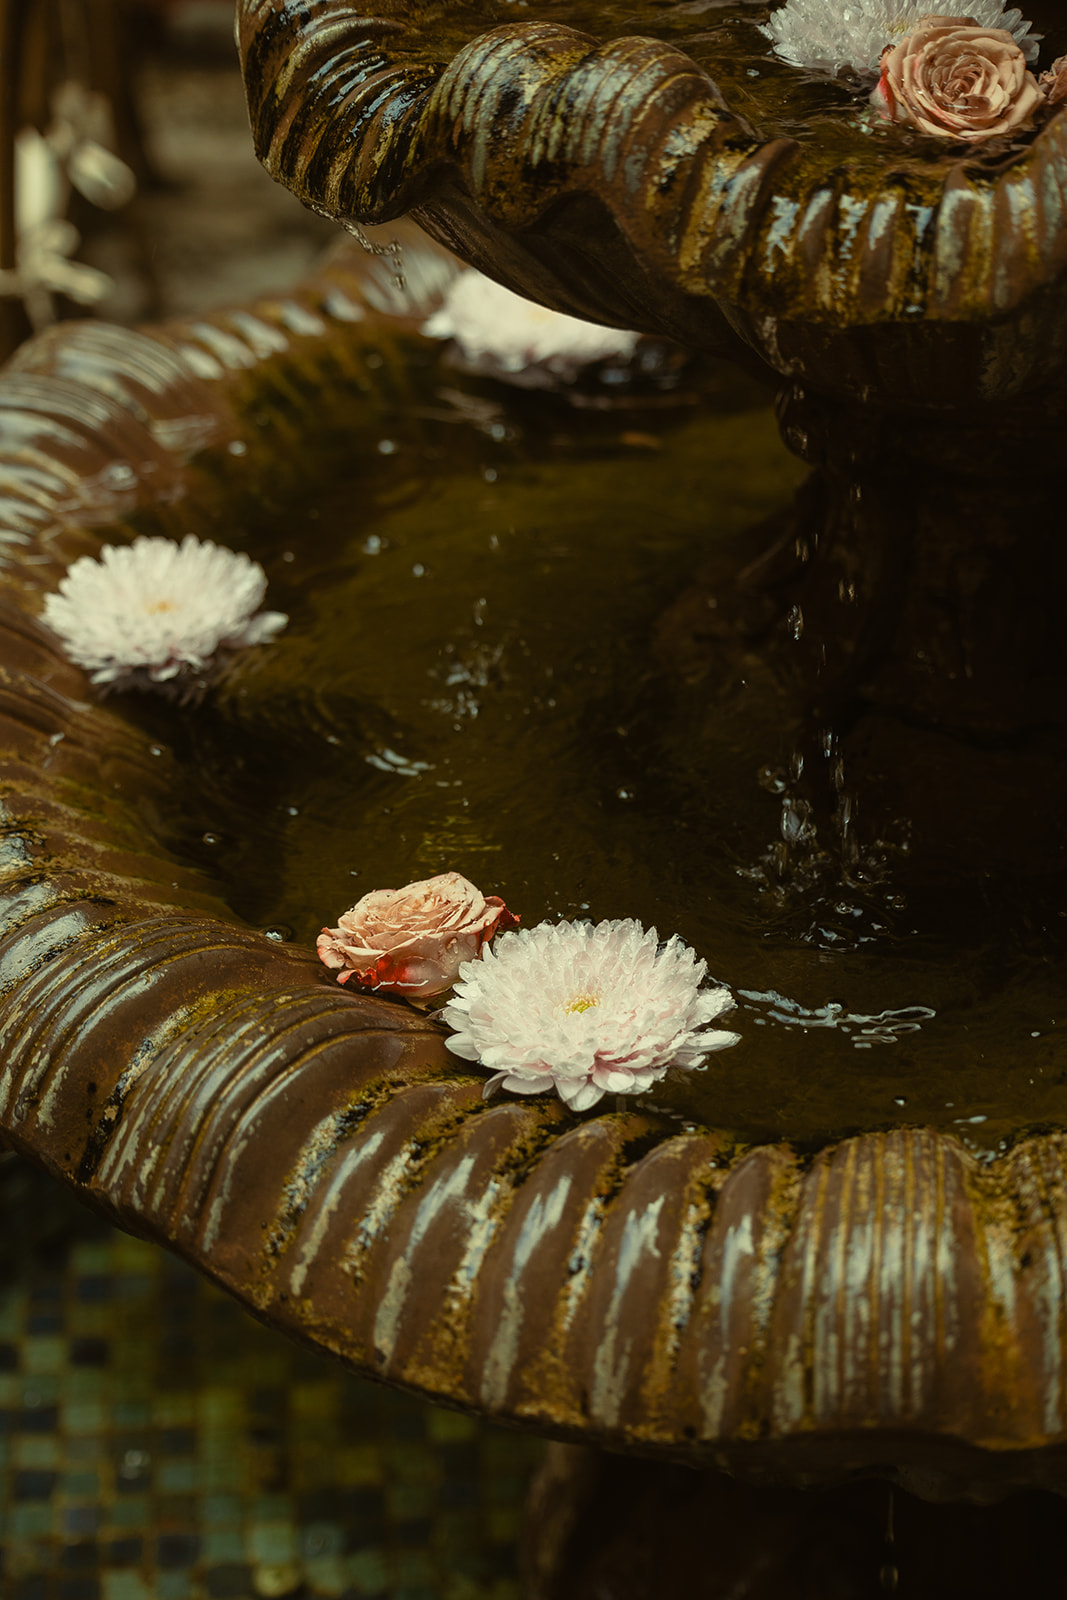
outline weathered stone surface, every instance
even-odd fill
[[[1032,390],[1062,368],[1067,350],[1067,202],[1067,116],[1051,115],[1033,138],[983,151],[892,134],[875,138],[860,119],[800,122],[745,94],[745,114],[728,104],[715,78],[731,71],[731,42],[709,47],[704,10],[678,17],[657,6],[626,10],[623,26],[654,37],[595,38],[557,20],[568,12],[551,4],[483,32],[466,8],[390,2],[369,15],[331,0],[239,0],[238,30],[256,150],[270,172],[316,211],[353,223],[386,221],[408,210],[460,255],[532,298],[597,320],[667,333],[689,343],[722,350],[733,329],[776,371],[836,395],[923,407],[993,401]],[[597,28],[618,32],[610,12],[597,12]]]
[[[381,264],[338,262],[287,300],[140,333],[71,325],[27,346],[0,379],[0,475],[4,496],[0,589],[0,1126],[7,1141],[93,1203],[187,1256],[274,1325],[388,1381],[563,1436],[764,1475],[813,1479],[888,1469],[931,1491],[1067,1481],[1065,1250],[1067,1191],[1061,1134],[1038,1136],[982,1167],[952,1140],[921,1129],[855,1137],[808,1162],[785,1147],[752,1150],[730,1165],[718,1135],[633,1110],[574,1119],[555,1101],[485,1104],[482,1080],[446,1053],[439,1028],[401,1005],[340,991],[308,951],[279,946],[239,924],[204,877],[175,863],[152,836],[145,802],[174,776],[140,731],[96,700],[35,619],[40,594],[115,508],[172,504],[184,529],[280,469],[279,441],[292,441],[340,386],[377,405],[396,340],[426,311],[448,263],[409,244],[407,300]]]

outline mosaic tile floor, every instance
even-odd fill
[[[514,1544],[526,1484],[543,1448],[539,1441],[491,1427],[362,1381],[269,1332],[178,1260],[93,1218],[42,1175],[9,1157],[0,1168],[0,1464],[4,1600],[246,1600],[379,1597],[383,1600],[518,1600]]]

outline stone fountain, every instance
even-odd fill
[[[1054,115],[1035,133],[981,150],[872,126],[857,110],[856,83],[823,83],[772,59],[751,6],[663,12],[566,16],[413,11],[341,17],[331,5],[244,4],[238,26],[256,148],[269,169],[307,204],[356,228],[409,211],[433,236],[501,281],[562,310],[667,334],[708,350],[752,351],[780,377],[783,437],[818,471],[778,540],[734,593],[716,592],[717,620],[732,607],[731,627],[708,626],[709,585],[698,585],[665,623],[666,648],[706,693],[727,683],[753,642],[792,685],[797,740],[775,867],[783,877],[863,877],[849,774],[868,745],[867,768],[902,764],[876,715],[885,709],[973,744],[1011,738],[1058,715],[1057,621],[1038,594],[1061,560],[1042,528],[1052,520],[1054,441],[1063,422],[1066,121]],[[606,1405],[599,1439],[755,1471],[820,1475],[891,1460],[969,1478],[1044,1471],[1059,1455],[1059,1356],[1049,1367],[1048,1250],[1033,1245],[1059,1208],[1059,1134],[1017,1141],[1022,1115],[996,1162],[973,1166],[955,1139],[926,1127],[864,1136],[818,1152],[812,1168],[781,1167],[781,1146],[751,1153],[691,1211],[702,1244],[693,1302],[654,1333],[637,1306],[666,1308],[687,1249],[681,1214],[714,1153],[673,1139],[657,1158],[685,1169],[649,1178],[640,1205],[675,1194],[670,1240],[656,1235],[633,1260],[623,1246],[638,1210],[617,1224],[627,1281],[607,1253],[595,1275],[605,1302],[592,1339],[586,1406]],[[984,766],[965,763],[942,815],[930,807],[912,847],[933,872],[958,847],[957,867],[977,840],[961,818],[989,786]],[[1014,848],[984,815],[977,842],[997,871],[1014,869]],[[930,776],[918,765],[895,780],[913,810]],[[505,1392],[525,1411],[534,1377],[517,1369]],[[748,622],[753,589],[774,604]],[[1050,817],[1049,850],[1062,850],[1058,821]]]
[[[998,1142],[967,1143],[947,1116],[841,1114],[842,1137],[737,1139],[703,1098],[573,1116],[553,1102],[483,1102],[481,1076],[458,1069],[435,1025],[393,1004],[337,991],[307,952],[250,930],[152,834],[155,797],[176,778],[137,719],[89,703],[85,684],[34,620],[41,589],[120,512],[215,526],[298,461],[324,404],[349,405],[354,427],[368,426],[412,336],[456,264],[401,230],[403,288],[394,253],[328,267],[288,299],[135,335],[91,326],[32,341],[7,368],[0,400],[16,441],[5,462],[3,1029],[5,1138],[122,1222],[179,1249],[271,1323],[384,1380],[567,1440],[778,1483],[831,1483],[874,1472],[937,1499],[1067,1483],[1067,1359],[1064,1286],[1067,1173],[1062,1037],[1042,1027],[1040,1096],[996,1108]],[[514,21],[511,9],[386,8],[369,17],[320,1],[248,3],[237,14],[254,136],[262,160],[308,204],[358,231],[409,214],[447,250],[549,306],[759,362],[779,376],[783,436],[816,473],[737,581],[706,573],[663,620],[661,650],[680,683],[677,717],[714,739],[713,703],[745,719],[743,663],[764,661],[793,744],[788,770],[767,777],[783,826],[759,883],[814,952],[830,948],[826,905],[872,880],[882,820],[913,814],[923,826],[895,847],[887,877],[910,889],[1032,873],[1032,850],[1055,879],[1065,846],[1053,798],[1062,775],[1062,668],[1058,656],[1055,448],[1064,410],[1067,121],[1060,113],[1006,146],[975,153],[856,123],[854,85],[813,85],[769,58],[751,6],[669,10]],[[939,1106],[973,1046],[958,1032],[935,1070]],[[979,1018],[1014,1067],[1018,1016]],[[743,1062],[753,1099],[766,1092],[761,1042]],[[927,768],[898,739],[903,725],[930,741]],[[856,823],[857,801],[876,816],[865,836]]]

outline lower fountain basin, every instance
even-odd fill
[[[780,582],[751,575],[769,539],[748,525],[788,512],[795,477],[760,396],[721,369],[652,368],[643,381],[524,396],[450,372],[417,329],[453,265],[428,245],[407,244],[403,291],[385,261],[344,254],[287,299],[138,334],[96,326],[62,329],[25,347],[3,376],[5,540],[0,777],[3,781],[2,1124],[6,1139],[123,1222],[176,1248],[275,1325],[387,1381],[561,1437],[806,1483],[880,1471],[932,1495],[1064,1482],[1062,1054],[1055,1031],[1057,929],[1020,953],[1010,850],[992,887],[951,916],[921,890],[933,855],[962,893],[969,853],[950,807],[926,845],[887,844],[884,862],[830,902],[826,865],[774,850],[800,777],[787,769],[803,714],[776,655]],[[454,865],[505,896],[530,925],[544,915],[636,916],[687,937],[741,996],[742,1045],[658,1093],[575,1117],[552,1100],[482,1099],[484,1077],[447,1053],[441,1028],[397,1003],[342,992],[303,946],[359,892]],[[243,662],[196,711],[126,697],[99,704],[34,616],[71,556],[133,531],[195,532],[250,549],[293,617],[287,636]],[[1021,742],[1015,771],[952,732],[924,730],[945,770],[1008,796],[1062,760],[1045,733]],[[892,740],[865,758],[863,740],[885,709],[855,724],[848,779],[865,791]],[[690,617],[718,584],[728,625],[701,631]],[[885,805],[904,813],[927,781],[922,773]],[[672,613],[669,604],[710,555],[705,581]],[[746,613],[729,582],[744,558],[749,564]],[[1047,882],[1023,898],[1026,917],[1049,895]],[[999,960],[1017,981],[989,984]]]

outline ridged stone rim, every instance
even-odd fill
[[[871,136],[856,136],[866,159],[844,157],[830,174],[795,138],[762,136],[727,105],[712,78],[676,46],[640,36],[601,42],[569,27],[536,20],[498,26],[436,60],[434,41],[450,18],[449,8],[387,3],[370,12],[332,0],[238,0],[238,31],[256,151],[270,172],[317,212],[348,222],[382,222],[410,210],[463,255],[532,294],[584,314],[696,339],[692,299],[704,303],[707,341],[717,336],[712,301],[778,371],[799,372],[800,357],[777,338],[779,325],[837,329],[886,324],[1004,324],[1004,337],[983,360],[1001,368],[978,392],[996,393],[1044,378],[1067,354],[1062,274],[1067,264],[1067,115],[1053,115],[1020,156],[991,166],[961,147],[957,158],[926,162],[889,146],[881,163],[870,159]],[[693,31],[707,30],[703,12],[693,15]],[[1030,326],[1037,296],[1041,327]],[[1044,302],[1054,285],[1055,316]]]
[[[1051,1132],[982,1167],[952,1139],[921,1128],[851,1138],[805,1162],[784,1146],[752,1149],[734,1161],[714,1128],[688,1132],[639,1108],[574,1118],[552,1099],[484,1101],[482,1075],[461,1070],[436,1027],[402,1006],[341,991],[307,950],[279,946],[237,922],[200,876],[173,863],[145,826],[153,792],[174,779],[141,732],[97,700],[34,617],[72,554],[97,546],[92,527],[142,507],[166,507],[186,530],[277,475],[332,394],[360,392],[368,409],[385,403],[405,345],[452,267],[429,247],[407,246],[407,295],[390,285],[387,267],[339,258],[288,297],[143,332],[70,324],[26,345],[0,376],[0,1127],[10,1143],[120,1222],[179,1251],[273,1325],[391,1384],[554,1435],[807,1482],[877,1469],[928,1492],[992,1492],[1025,1482],[1067,1487],[1067,1137]]]

